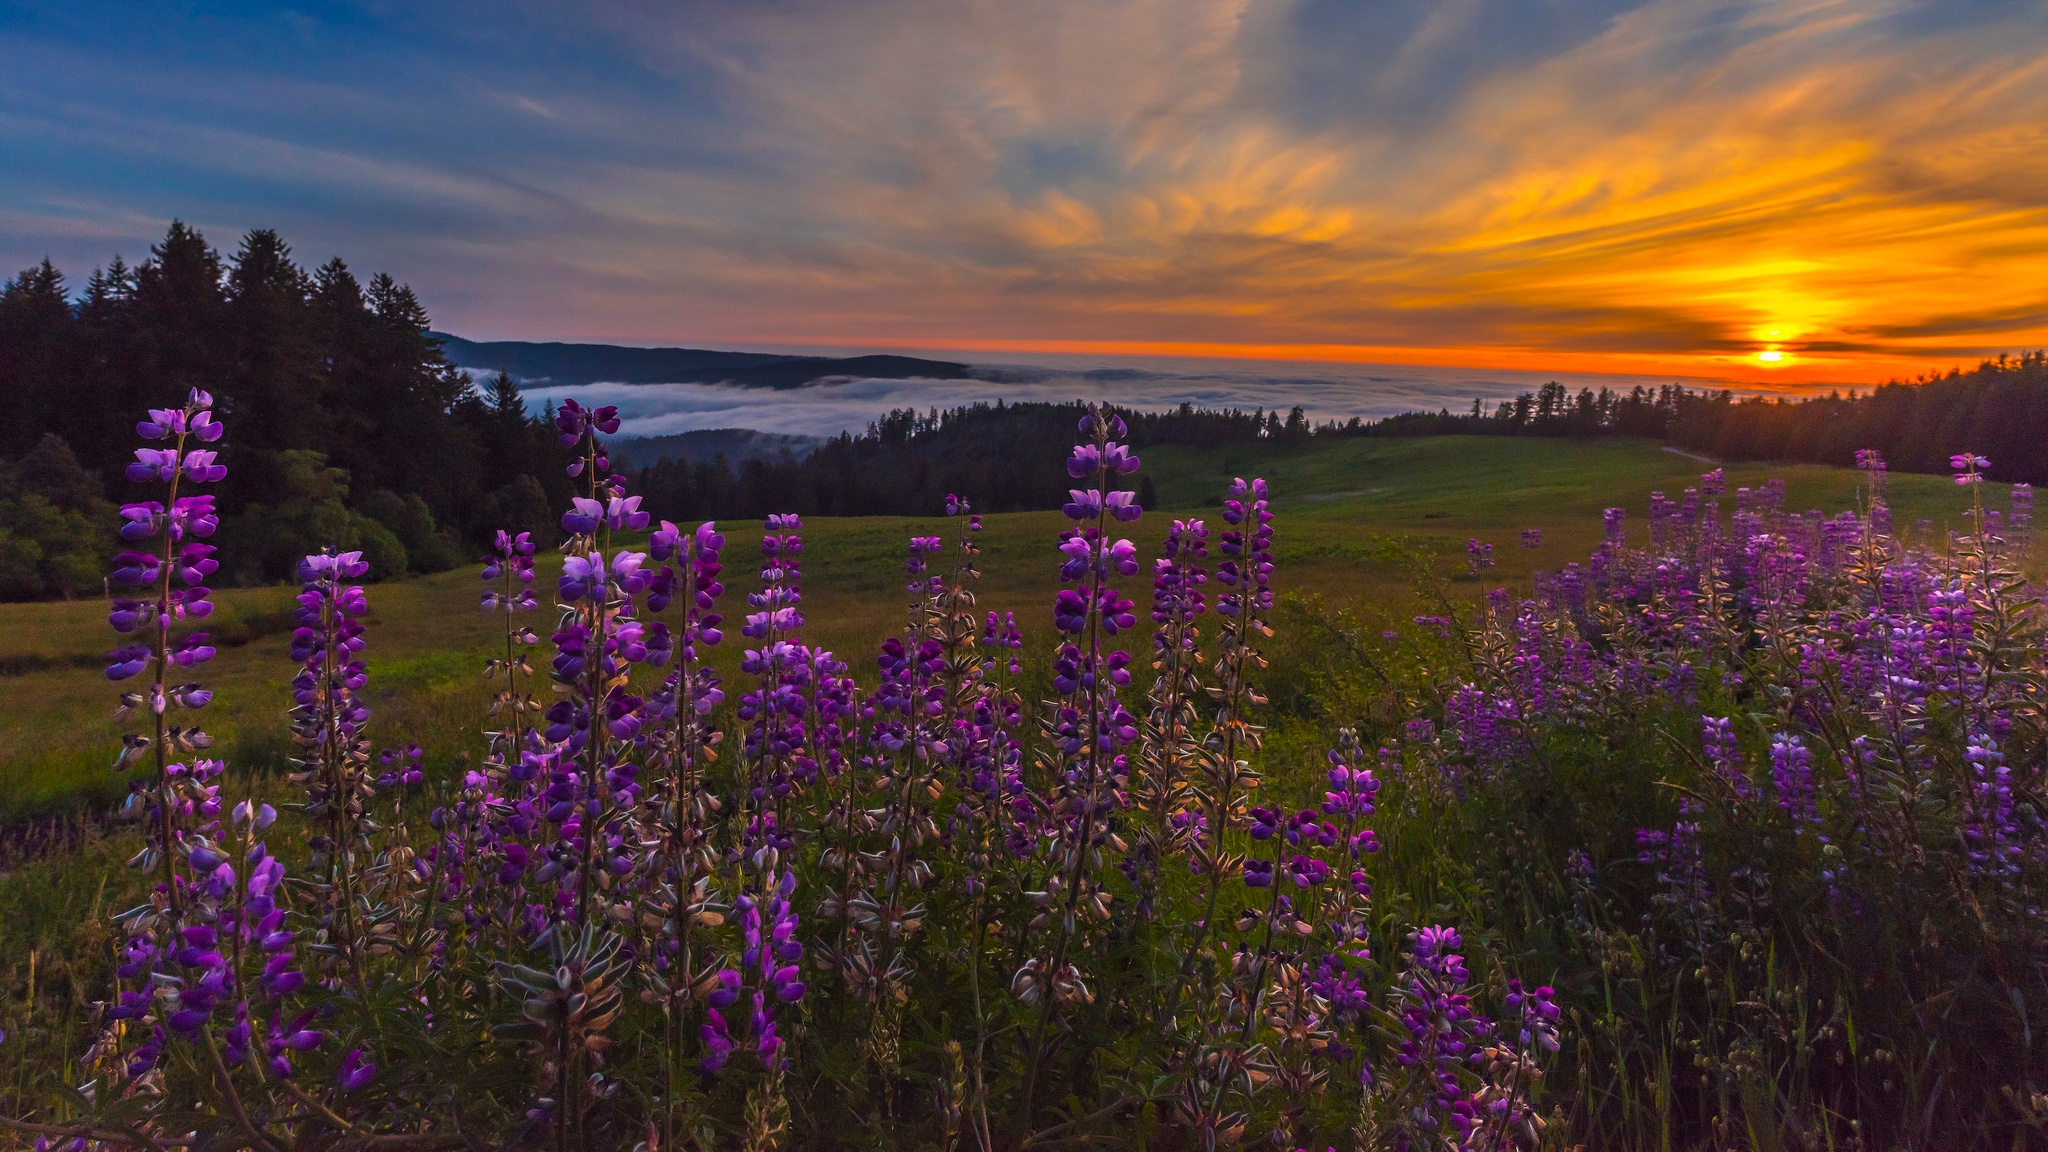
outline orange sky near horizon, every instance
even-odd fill
[[[1970,368],[1999,354],[1954,358],[1944,363],[1928,357],[1862,355],[1830,356],[1810,354],[1788,345],[1762,345],[1753,353],[1690,357],[1666,354],[1576,353],[1533,348],[1485,347],[1444,348],[1331,344],[1253,344],[1092,340],[1043,340],[965,337],[921,340],[778,336],[771,340],[741,341],[747,344],[888,349],[934,353],[1034,353],[1078,356],[1203,358],[1257,362],[1408,365],[1541,372],[1668,376],[1678,383],[1739,385],[1744,391],[1800,393],[1817,387],[1864,388]]]
[[[352,8],[347,19],[164,15],[129,26],[60,14],[0,30],[13,78],[0,77],[0,146],[23,161],[0,168],[0,255],[19,267],[54,252],[76,274],[120,251],[133,260],[178,215],[225,243],[250,226],[276,226],[314,264],[332,252],[413,283],[443,329],[474,339],[837,346],[1391,363],[1684,377],[1768,388],[1875,385],[2048,345],[2048,24],[2037,0],[1043,0],[802,0],[529,6],[484,23],[454,0],[410,17]],[[205,50],[158,52],[180,35]]]

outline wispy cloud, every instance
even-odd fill
[[[0,49],[21,65],[0,78],[0,148],[33,162],[0,166],[0,256],[104,259],[105,238],[75,226],[51,241],[34,228],[56,198],[97,203],[119,224],[178,213],[221,229],[274,224],[307,249],[391,268],[419,287],[445,327],[480,337],[1124,349],[1797,379],[1860,380],[2048,340],[2048,26],[2037,3],[1882,0],[1397,0],[1366,6],[1327,0],[823,0],[645,5],[620,0],[576,6],[311,7],[289,20],[264,14],[93,19],[96,2],[0,18]],[[1754,359],[1768,345],[1789,353],[1776,370]]]

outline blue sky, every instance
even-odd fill
[[[176,215],[228,248],[248,227],[278,228],[308,264],[336,255],[412,282],[442,325],[472,337],[1189,353],[1849,380],[2048,341],[2048,4],[1810,0],[1715,2],[1212,0],[835,0],[731,3],[149,4],[11,3],[0,25],[0,268],[51,257],[78,279],[117,251],[133,261]]]

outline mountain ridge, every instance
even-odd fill
[[[448,359],[459,367],[480,371],[505,371],[524,386],[576,386],[602,382],[637,384],[682,383],[719,383],[781,390],[798,388],[835,378],[903,379],[907,378],[964,379],[973,377],[969,364],[887,354],[846,357],[806,356],[673,347],[641,348],[604,344],[514,341],[473,341],[445,332],[430,332],[442,344]]]

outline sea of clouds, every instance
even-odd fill
[[[843,379],[781,391],[713,384],[597,384],[527,389],[530,407],[572,396],[585,405],[616,404],[628,436],[654,436],[704,429],[733,428],[817,436],[860,430],[890,410],[945,408],[975,403],[1096,400],[1141,410],[1166,410],[1187,402],[1203,408],[1286,409],[1299,404],[1313,421],[1372,419],[1405,411],[1468,410],[1476,397],[1487,407],[1556,379],[1571,388],[1659,386],[1676,378],[1583,373],[1550,373],[1404,365],[1260,362],[1123,357],[1113,360],[1039,356],[1005,361],[976,353],[975,379]],[[1712,382],[1678,380],[1692,386]]]

